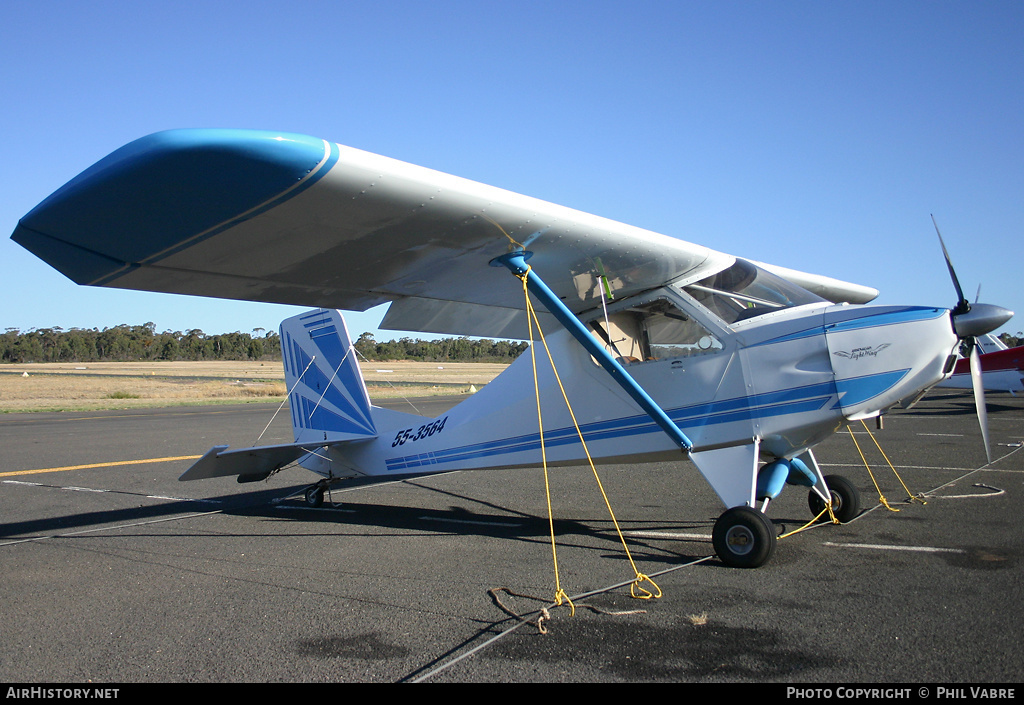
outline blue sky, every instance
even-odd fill
[[[159,130],[182,127],[254,128],[306,133],[534,196],[747,257],[880,288],[879,303],[953,306],[955,297],[929,215],[935,214],[966,293],[1020,312],[1002,330],[1024,330],[1024,256],[1024,2],[946,1],[611,2],[453,1],[300,2],[148,2],[7,0],[0,5],[0,175],[0,299],[0,328],[97,327],[154,322],[158,330],[201,329],[209,333],[273,329],[297,308],[78,287],[9,240],[19,218],[80,171],[127,142]],[[347,316],[352,333],[375,329],[383,311]]]

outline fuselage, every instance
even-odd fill
[[[818,301],[774,310],[729,323],[684,286],[669,286],[616,303],[583,319],[622,362],[627,371],[684,431],[698,451],[759,442],[762,457],[796,457],[852,420],[871,417],[915,398],[950,374],[957,341],[947,309],[913,307],[833,305]],[[540,465],[542,459],[550,465],[578,464],[590,456],[595,462],[616,463],[681,459],[680,449],[564,329],[549,333],[490,384],[437,419],[381,413],[377,440],[332,448],[333,468],[348,467],[360,474],[396,474]]]

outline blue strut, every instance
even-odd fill
[[[489,263],[493,266],[505,266],[517,276],[525,279],[528,289],[583,346],[646,413],[664,430],[667,435],[685,451],[689,452],[693,446],[691,442],[675,423],[665,412],[609,353],[597,341],[576,317],[525,262],[533,253],[522,251],[516,251],[497,257]]]

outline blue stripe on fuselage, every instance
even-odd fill
[[[885,392],[903,379],[910,370],[902,369],[893,371],[852,378],[836,379],[836,385],[839,396],[838,405],[849,407],[869,400]]]
[[[777,337],[749,344],[749,348],[764,346],[810,338],[820,334],[824,331],[832,333],[932,319],[945,313],[945,309],[922,307],[907,307],[898,309],[879,312],[877,308],[851,309],[843,309],[825,314],[825,323],[796,331]],[[846,320],[830,320],[844,315],[852,316]]]
[[[865,314],[842,321],[826,321],[824,328],[827,332],[839,332],[906,323],[934,319],[946,313],[946,309],[923,307],[906,307],[889,311],[870,313],[871,309],[866,309]]]
[[[703,403],[668,411],[668,415],[683,427],[696,427],[749,420],[755,416],[764,417],[777,416],[818,410],[836,396],[835,386],[831,381],[799,388],[766,393],[717,402]],[[388,470],[408,469],[430,464],[456,462],[540,449],[539,432],[513,437],[390,459],[385,462]],[[587,441],[615,439],[656,432],[660,429],[646,414],[627,417],[583,425],[580,429]],[[573,426],[544,432],[544,442],[549,448],[579,442],[578,434]]]

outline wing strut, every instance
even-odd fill
[[[670,438],[686,452],[692,450],[693,444],[665,412],[628,373],[596,340],[576,317],[547,286],[525,261],[533,254],[526,251],[514,251],[491,260],[492,267],[505,266],[518,277],[525,279],[528,289],[583,346],[630,396],[666,433]]]

